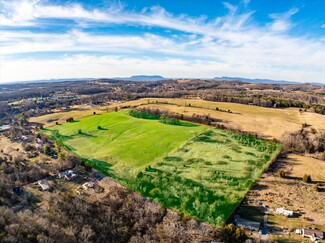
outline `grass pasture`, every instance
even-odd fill
[[[238,204],[255,181],[278,153],[281,148],[279,144],[206,126],[181,121],[180,125],[164,124],[155,119],[151,120],[131,117],[128,110],[123,110],[118,112],[113,112],[91,116],[72,122],[48,128],[43,131],[47,135],[51,136],[75,154],[85,160],[91,165],[125,186],[161,204],[178,212],[214,225],[221,225]]]

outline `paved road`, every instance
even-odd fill
[[[268,217],[268,210],[269,208],[267,206],[263,205],[265,210],[264,213],[265,213],[264,218],[263,229],[262,227],[261,238],[262,242],[266,242],[266,241],[268,237],[269,230],[267,225]]]
[[[269,233],[269,231],[267,225],[268,215],[266,211],[264,217],[264,222],[262,231],[262,235],[265,235]]]

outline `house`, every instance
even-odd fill
[[[83,195],[84,193],[82,189],[80,188],[76,190],[76,193],[80,195]]]
[[[49,190],[50,187],[47,181],[48,180],[40,180],[37,182],[39,186],[40,186],[43,191],[48,190]]]
[[[95,184],[94,182],[87,182],[82,185],[85,190],[86,188],[86,190],[90,188],[93,188]]]
[[[61,172],[58,174],[58,178],[63,179],[65,179],[69,181],[74,178],[77,177],[77,174],[72,171],[74,170],[67,170],[69,171]]]
[[[300,229],[295,229],[295,233],[298,234],[302,234],[302,230]]]
[[[294,213],[292,212],[294,211],[287,210],[283,208],[277,208],[276,211],[276,213],[287,217],[292,217]]]
[[[12,127],[9,125],[3,125],[1,126],[0,127],[0,132],[3,132],[8,130]]]
[[[259,231],[260,227],[260,222],[255,222],[257,221],[248,220],[243,218],[239,218],[237,219],[236,220],[236,225],[240,227],[242,227],[246,229],[250,229],[252,231]]]
[[[43,145],[39,144],[35,144],[36,149],[38,149],[38,151],[43,152],[44,150]]]
[[[302,235],[305,237],[307,237],[311,239],[312,241],[321,240],[324,238],[324,233],[321,231],[317,229],[315,229],[303,228],[302,231]]]

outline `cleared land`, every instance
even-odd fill
[[[56,121],[60,124],[65,123],[67,118],[73,117],[74,119],[78,119],[89,116],[93,115],[93,112],[96,112],[96,114],[101,114],[113,111],[115,107],[126,106],[134,106],[139,105],[144,102],[144,99],[139,99],[141,100],[137,100],[121,103],[115,102],[105,106],[80,105],[73,106],[69,109],[65,110],[60,109],[56,109],[52,110],[52,113],[41,116],[35,117],[31,117],[29,120],[30,122],[37,123],[44,125],[44,127],[50,127],[56,125]]]
[[[286,178],[281,178],[277,177],[276,173],[269,173],[265,174],[258,180],[256,188],[248,194],[248,200],[255,201],[261,201],[265,204],[273,208],[283,207],[289,210],[292,210],[299,215],[293,218],[289,218],[276,214],[272,210],[269,220],[270,225],[279,229],[283,227],[288,228],[299,228],[311,226],[315,226],[320,229],[325,230],[325,203],[325,187],[321,186],[319,192],[315,191],[314,186],[319,183],[323,184],[325,181],[325,162],[304,156],[295,155],[291,155],[286,158],[276,163],[285,170],[287,175]],[[312,183],[304,183],[301,178],[305,174],[310,174],[313,181]],[[259,206],[253,203],[253,205],[249,206],[251,210],[258,210]],[[258,220],[260,220],[255,216],[260,214],[258,213],[247,215],[247,217],[252,217]],[[259,211],[262,216],[263,209]]]
[[[122,184],[163,205],[191,217],[216,225],[221,225],[238,204],[255,181],[281,149],[280,145],[275,143],[218,129],[191,123],[183,122],[179,125],[172,125],[164,124],[156,120],[140,119],[129,116],[127,109],[121,111],[91,116],[69,123],[52,127],[43,131],[51,136],[74,153],[84,159],[91,165]]]
[[[194,114],[201,115],[205,115],[209,114],[212,117],[220,120],[219,124],[221,124],[244,131],[257,133],[267,138],[273,138],[280,139],[287,132],[293,132],[298,130],[301,128],[301,124],[306,123],[317,129],[321,129],[325,130],[325,120],[323,115],[307,112],[300,113],[298,108],[268,108],[256,106],[222,102],[214,102],[197,99],[150,99],[148,105],[148,100],[143,100],[143,105],[179,113],[189,116]],[[216,111],[217,107],[224,111]],[[229,110],[233,113],[225,112]]]
[[[245,131],[257,133],[267,138],[273,138],[280,139],[287,132],[292,132],[300,129],[302,123],[307,123],[317,129],[321,129],[325,130],[325,120],[324,116],[316,113],[306,112],[300,113],[298,108],[286,108],[278,109],[224,102],[214,102],[197,99],[187,99],[146,98],[122,103],[113,103],[107,106],[80,106],[72,107],[73,110],[57,112],[38,117],[31,117],[30,122],[42,123],[46,128],[55,125],[55,122],[64,123],[67,118],[72,117],[79,119],[83,117],[92,115],[94,111],[99,114],[114,110],[115,107],[126,106],[148,106],[180,113],[190,116],[195,113],[201,115],[208,114],[212,117],[220,120],[219,124],[221,124]],[[231,110],[233,113],[217,111],[216,107],[225,111]]]

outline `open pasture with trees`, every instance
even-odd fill
[[[238,204],[255,181],[280,151],[281,145],[249,136],[182,121],[147,115],[127,110],[91,116],[46,129],[44,133],[50,136],[92,166],[129,188],[163,205],[187,216],[201,220],[214,225],[222,225]]]

